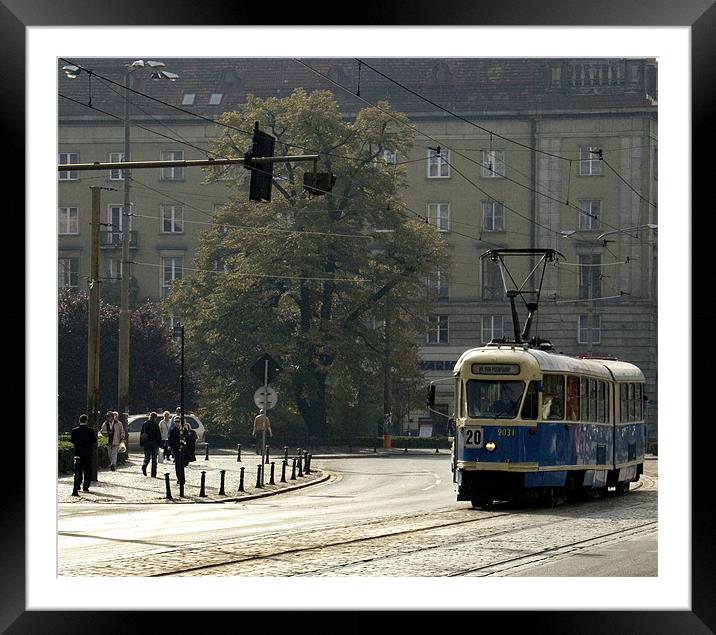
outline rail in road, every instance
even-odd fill
[[[614,495],[584,503],[574,503],[552,509],[528,508],[498,505],[491,512],[460,508],[374,519],[343,525],[336,523],[301,531],[265,533],[255,538],[225,539],[184,546],[160,548],[135,562],[128,560],[121,570],[107,562],[61,568],[58,575],[105,576],[117,575],[128,576],[425,576],[503,575],[515,568],[638,535],[656,534],[656,479],[645,475],[629,495],[618,497]],[[148,568],[147,560],[156,564]]]

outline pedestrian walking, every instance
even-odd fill
[[[163,417],[159,423],[159,427],[161,435],[161,443],[163,460],[170,458],[170,449],[168,444],[170,419],[170,412],[166,410],[163,413]]]
[[[144,461],[141,468],[144,475],[147,476],[147,465],[151,462],[151,477],[157,477],[157,457],[159,449],[161,445],[161,432],[157,420],[157,412],[151,412],[148,419],[142,426],[140,433],[140,444],[144,449]]]
[[[264,450],[263,445],[264,437],[264,432],[268,432],[269,435],[272,436],[271,424],[268,416],[264,413],[264,409],[262,408],[254,419],[253,428],[253,435],[256,440],[256,454],[262,455]]]
[[[110,471],[116,471],[117,460],[120,444],[126,441],[124,430],[122,424],[118,419],[118,412],[114,411],[107,411],[107,417],[100,430],[101,434],[107,438],[107,446],[110,462]]]
[[[73,428],[71,432],[71,441],[74,446],[74,456],[79,457],[79,465],[80,473],[83,477],[82,484],[83,491],[90,492],[91,474],[91,459],[93,446],[97,441],[95,433],[87,424],[87,415],[83,414],[79,418],[79,425]]]
[[[175,470],[177,478],[177,483],[181,484],[185,483],[185,473],[184,469],[186,464],[185,459],[186,435],[181,424],[181,420],[177,420],[169,432],[168,442],[174,456]]]
[[[181,407],[177,407],[174,415],[171,416],[171,418],[169,426],[169,430],[173,429],[175,427],[176,423],[176,422],[181,420]]]
[[[186,441],[186,449],[185,464],[196,461],[196,447],[197,433],[194,431],[189,422],[188,423],[185,418],[184,429]]]

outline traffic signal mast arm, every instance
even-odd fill
[[[185,160],[159,161],[115,162],[99,163],[101,162],[74,164],[58,164],[58,171],[78,171],[97,170],[130,169],[176,167],[213,166],[245,164],[245,157],[239,158],[219,159]],[[311,161],[315,161],[319,158],[318,154],[305,155],[262,157],[251,157],[251,163],[265,163]]]

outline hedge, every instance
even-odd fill
[[[272,453],[280,453],[284,446],[288,447],[291,454],[298,448],[306,449],[321,448],[350,449],[383,447],[383,436],[340,437],[336,436],[326,437],[292,436],[277,434],[272,437],[267,436],[266,442],[272,449]],[[432,437],[394,436],[392,438],[392,448],[404,449],[407,445],[408,449],[427,448],[449,449],[451,444],[447,437],[442,436]],[[229,435],[207,434],[206,440],[211,448],[222,448],[236,450],[238,444],[242,444],[242,452],[248,450],[254,452],[256,441],[251,435]]]
[[[74,447],[70,440],[70,433],[64,433],[58,436],[58,473],[74,473]],[[110,465],[109,455],[106,450],[107,440],[103,437],[98,437],[98,444],[99,448],[98,455],[98,468],[108,468]],[[125,452],[118,454],[118,463],[122,464],[126,462],[127,456]]]

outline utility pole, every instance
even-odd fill
[[[99,396],[100,334],[99,306],[100,302],[100,277],[99,273],[100,265],[100,216],[101,194],[102,186],[91,186],[92,195],[91,246],[91,267],[89,280],[88,335],[87,391],[86,408],[89,424],[94,432],[97,428],[97,420]],[[91,461],[92,471],[91,480],[97,480],[98,464],[98,447],[95,442]]]
[[[392,392],[391,369],[391,341],[390,290],[385,294],[384,337],[383,383],[383,399],[384,421],[384,434],[392,435]]]
[[[129,333],[130,327],[129,304],[129,280],[130,276],[129,247],[131,235],[129,231],[130,187],[130,170],[123,170],[124,184],[124,202],[121,216],[122,222],[121,295],[121,304],[119,322],[118,364],[118,408],[125,433],[128,436],[128,409],[129,373]],[[129,98],[128,100],[131,66],[125,72],[124,125],[124,162],[130,162]]]

